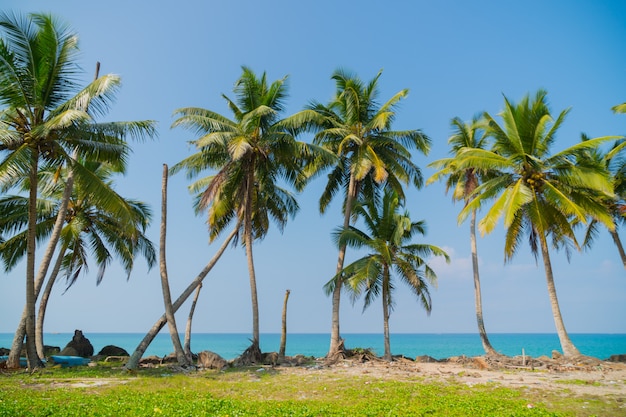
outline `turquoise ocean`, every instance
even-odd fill
[[[478,356],[484,354],[478,334],[392,334],[390,338],[392,354],[413,358],[417,356],[426,355],[439,359],[455,356]],[[498,352],[510,356],[525,354],[534,357],[545,355],[550,356],[553,350],[561,351],[557,334],[535,334],[521,333],[511,334],[495,333],[489,335],[490,342]],[[241,333],[200,333],[191,335],[191,348],[193,352],[208,350],[216,353],[227,359],[233,359],[242,353],[249,345],[251,335]],[[626,354],[626,334],[569,334],[572,340],[582,354],[606,360],[613,354]],[[286,346],[286,355],[291,356],[301,354],[306,356],[323,357],[327,353],[330,339],[328,334],[299,333],[287,335]],[[144,333],[92,333],[84,332],[97,353],[106,345],[119,346],[132,353],[144,336]],[[370,348],[379,356],[384,353],[382,334],[342,334],[347,349]],[[155,355],[163,357],[173,351],[171,339],[168,332],[161,332],[148,348],[144,356]],[[52,333],[44,335],[44,344],[62,348],[72,339],[73,333]],[[267,333],[260,335],[262,352],[279,351],[280,334]],[[10,347],[13,335],[9,333],[0,333],[0,347]]]

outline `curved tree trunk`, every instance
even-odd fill
[[[385,265],[383,273],[382,299],[384,333],[384,359],[388,361],[392,361],[392,358],[390,346],[389,318],[389,305],[390,301],[389,280],[389,267]]]
[[[571,340],[565,328],[558,301],[551,264],[547,242],[544,234],[540,233],[539,235],[546,276],[548,291],[552,310],[556,328],[564,356],[567,357],[579,356],[580,353]]]
[[[49,298],[62,264],[63,259],[66,249],[64,246],[58,256],[55,265],[42,294],[39,307],[36,324],[36,344],[37,352],[40,358],[45,358],[43,331],[46,311]]]
[[[201,282],[197,287],[194,298],[191,305],[186,326],[185,335],[185,339],[183,349],[187,358],[190,363],[193,363],[193,356],[190,345],[192,324],[193,317],[199,296],[202,286]]]
[[[470,233],[471,251],[473,271],[474,291],[476,315],[478,328],[483,348],[487,355],[499,355],[492,346],[487,336],[484,324],[482,306],[482,300],[480,283],[477,252],[476,231],[476,211],[474,210],[471,215],[470,228]]]
[[[279,351],[279,357],[283,358],[285,355],[286,346],[287,326],[287,307],[288,299],[290,294],[290,290],[288,288],[285,293],[282,314],[282,318],[281,337]]]
[[[173,312],[175,313],[202,282],[218,261],[231,241],[237,235],[240,225],[239,221],[233,230],[227,237],[213,257],[192,282],[188,286],[173,304]],[[135,369],[139,366],[139,361],[153,340],[167,322],[166,316],[164,313],[155,323],[147,333],[136,348],[125,366],[126,369]]]
[[[166,259],[166,236],[167,214],[167,191],[168,169],[166,164],[163,164],[162,195],[162,214],[160,232],[160,272],[165,312],[172,341],[177,359],[180,366],[188,366],[189,364],[182,347],[177,329],[170,291],[167,272]]]
[[[336,271],[336,281],[332,296],[332,312],[331,335],[330,346],[327,355],[327,359],[333,360],[343,355],[343,345],[340,334],[340,319],[339,321],[341,292],[343,285],[343,280],[340,274],[343,268],[347,246],[343,244],[339,249]],[[349,227],[353,204],[356,197],[356,181],[352,172],[351,172],[345,206],[343,228],[346,229]]]
[[[613,231],[609,230],[610,233],[617,248],[619,253],[625,269],[626,269],[626,253],[623,246],[617,230],[613,230]]]

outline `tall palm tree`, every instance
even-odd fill
[[[0,26],[3,36],[0,41],[0,151],[7,155],[0,162],[0,187],[4,190],[18,177],[28,179],[30,186],[26,273],[26,344],[29,369],[41,366],[35,347],[35,263],[38,180],[37,174],[41,165],[59,166],[66,162],[78,175],[89,174],[70,156],[75,151],[77,156],[87,159],[110,160],[124,159],[129,150],[124,136],[139,137],[151,136],[155,133],[152,121],[94,124],[93,117],[106,111],[120,83],[119,77],[111,75],[101,76],[82,90],[78,90],[78,67],[75,60],[78,51],[76,35],[50,15],[33,13],[24,17],[3,12],[0,16]],[[117,214],[122,218],[128,218],[130,212],[127,208]],[[94,183],[93,190],[97,191],[98,185]]]
[[[440,169],[427,180],[427,184],[446,177],[446,193],[451,187],[453,191],[452,197],[454,201],[463,200],[466,206],[473,197],[473,193],[480,183],[483,176],[490,173],[471,167],[459,169],[456,163],[456,156],[465,149],[484,149],[487,144],[487,138],[484,133],[482,120],[478,117],[474,117],[471,123],[466,123],[458,118],[452,119],[451,124],[454,132],[448,141],[453,156],[435,161],[428,166]],[[484,324],[476,238],[476,209],[471,212],[470,227],[470,241],[472,262],[476,316],[479,333],[484,350],[487,355],[498,355],[490,342]]]
[[[197,140],[191,141],[199,151],[171,168],[173,173],[185,169],[191,179],[206,169],[217,171],[214,175],[200,179],[190,186],[190,190],[197,195],[195,207],[198,212],[208,209],[208,222],[211,241],[215,239],[234,218],[242,221],[236,223],[242,235],[247,257],[251,294],[253,327],[251,347],[243,354],[255,362],[260,358],[258,300],[252,245],[254,240],[261,239],[267,234],[271,218],[282,231],[289,217],[295,215],[298,205],[294,196],[286,189],[278,185],[280,181],[298,187],[303,184],[304,178],[301,172],[301,162],[309,151],[308,145],[295,140],[294,136],[279,123],[287,94],[286,77],[269,84],[265,72],[259,78],[249,67],[243,67],[243,71],[234,88],[235,100],[223,95],[235,118],[231,119],[211,111],[199,108],[182,108],[175,111],[177,118],[171,127],[184,127],[201,135]]]
[[[386,189],[379,208],[376,201],[372,200],[358,204],[354,208],[355,212],[364,222],[369,234],[352,226],[335,232],[335,239],[339,246],[345,245],[356,248],[365,248],[369,253],[345,267],[341,273],[347,286],[355,298],[365,292],[364,309],[368,307],[376,296],[381,295],[384,325],[384,359],[392,361],[389,333],[389,315],[394,306],[393,297],[394,285],[392,279],[395,275],[406,283],[429,314],[432,308],[428,284],[436,284],[436,275],[424,257],[443,256],[449,262],[448,255],[439,247],[426,244],[414,244],[410,243],[414,235],[418,233],[424,235],[426,230],[424,221],[412,222],[407,212],[400,213],[400,199],[395,191]],[[332,291],[337,284],[337,280],[333,279],[326,286],[327,291]]]
[[[536,258],[541,252],[556,330],[565,356],[577,356],[579,352],[569,337],[564,324],[559,305],[555,286],[548,241],[551,236],[554,247],[570,250],[571,246],[579,247],[573,229],[573,222],[587,222],[588,216],[605,224],[609,229],[613,229],[613,221],[605,206],[598,201],[597,194],[612,195],[610,176],[602,164],[576,164],[577,156],[582,149],[593,149],[609,138],[598,138],[579,143],[555,154],[550,154],[557,132],[569,110],[563,111],[553,120],[548,106],[545,91],[539,90],[533,98],[526,96],[516,105],[505,98],[505,107],[500,115],[503,121],[503,127],[489,114],[485,113],[487,134],[494,139],[493,150],[467,149],[459,155],[459,168],[473,167],[498,170],[501,174],[486,181],[475,190],[473,199],[460,214],[461,221],[488,199],[496,199],[478,225],[482,234],[489,233],[494,229],[499,219],[503,217],[506,230],[505,247],[505,260],[510,260],[518,248],[524,234],[528,234],[531,250]]]
[[[304,125],[315,132],[314,143],[336,155],[336,161],[331,167],[326,186],[320,199],[320,210],[323,214],[337,193],[343,194],[343,228],[348,228],[351,222],[352,208],[356,201],[365,201],[377,198],[381,186],[386,185],[394,189],[400,197],[404,197],[403,184],[412,184],[419,188],[423,182],[421,171],[412,161],[411,147],[427,155],[430,147],[430,139],[419,130],[392,130],[398,103],[408,95],[408,89],[401,90],[381,105],[378,101],[379,90],[378,83],[382,71],[366,84],[353,74],[338,68],[331,76],[337,86],[335,96],[327,106],[313,101],[303,113],[308,119]],[[346,250],[345,245],[340,245],[335,276],[337,281],[332,294],[332,321],[330,347],[327,357],[331,359],[342,354],[339,320],[339,313],[342,279],[340,272],[343,268]],[[309,175],[316,176],[330,167],[327,160],[316,160],[309,167]]]

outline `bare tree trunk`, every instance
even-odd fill
[[[160,272],[165,312],[172,341],[177,359],[180,366],[187,366],[190,364],[187,360],[180,341],[180,337],[177,328],[171,298],[167,272],[166,259],[166,235],[167,213],[167,191],[168,169],[167,165],[163,163],[162,196],[162,202],[160,236]]]
[[[193,317],[199,296],[203,284],[199,284],[196,289],[195,295],[191,305],[186,326],[185,339],[183,348],[189,362],[193,364],[193,359],[190,345],[192,324]]]
[[[617,248],[619,253],[625,269],[626,269],[626,253],[623,246],[617,230],[612,230],[614,231],[609,231]]]
[[[37,150],[33,149],[31,158],[30,183],[28,214],[27,249],[26,278],[26,300],[25,304],[26,308],[26,349],[28,369],[33,370],[41,367],[44,365],[37,354],[35,343],[35,306],[36,302],[35,285],[35,262],[36,240],[37,207],[38,167],[38,159],[39,155]]]
[[[188,298],[213,268],[224,252],[228,245],[237,234],[240,226],[240,222],[238,222],[233,230],[227,237],[211,260],[209,262],[183,292],[173,304],[173,312],[176,312]],[[126,365],[126,369],[135,369],[139,366],[139,361],[153,340],[167,322],[166,316],[164,313],[150,329],[136,348]]]
[[[46,311],[49,298],[62,264],[63,259],[66,249],[64,245],[57,258],[55,265],[42,294],[39,307],[36,324],[36,346],[39,358],[45,358],[43,332],[45,316]]]
[[[254,188],[254,167],[251,166],[247,175],[246,195],[244,204],[245,210],[243,214],[244,220],[244,242],[245,244],[251,296],[253,326],[252,333],[252,343],[244,352],[241,356],[243,363],[255,363],[261,361],[262,355],[260,348],[259,313],[257,288],[252,246],[253,242],[252,235],[252,191]]]
[[[339,321],[341,292],[343,285],[343,280],[341,274],[343,268],[347,246],[343,244],[339,250],[336,272],[336,281],[332,296],[332,310],[331,337],[329,350],[326,359],[333,360],[339,356],[343,356],[343,343],[340,334],[340,319]],[[344,210],[344,221],[343,226],[345,230],[349,227],[353,204],[356,197],[356,181],[352,172],[351,172],[348,189],[348,193]]]
[[[579,356],[580,353],[571,340],[565,328],[558,301],[551,264],[548,247],[545,235],[541,232],[539,236],[541,244],[541,249],[543,258],[549,296],[556,328],[562,349],[564,357],[572,357]]]
[[[282,327],[280,344],[279,351],[279,357],[283,358],[285,355],[286,344],[287,328],[287,307],[288,299],[290,294],[290,290],[288,288],[285,293],[282,315]]]
[[[473,210],[471,215],[470,228],[470,233],[471,251],[473,271],[474,291],[475,304],[477,324],[483,348],[486,354],[492,356],[499,355],[492,346],[487,336],[486,330],[484,325],[482,305],[482,298],[479,274],[477,250],[476,233],[476,210]]]
[[[382,296],[382,302],[384,325],[384,359],[388,361],[392,361],[392,358],[390,346],[389,316],[390,293],[389,290],[389,270],[388,266],[385,266],[383,271],[384,275],[383,281]]]

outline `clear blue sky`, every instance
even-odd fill
[[[421,128],[434,141],[430,155],[414,157],[426,177],[434,173],[425,165],[448,154],[449,119],[457,116],[468,121],[477,111],[500,112],[504,95],[515,101],[540,88],[546,89],[554,114],[570,106],[572,110],[559,133],[555,151],[577,143],[581,132],[594,136],[626,134],[626,115],[614,115],[609,108],[626,100],[626,4],[622,1],[355,1],[318,0],[309,2],[281,1],[86,1],[4,0],[2,9],[26,12],[51,12],[72,26],[79,36],[86,83],[92,79],[96,60],[102,62],[101,73],[120,73],[124,84],[107,120],[158,120],[159,139],[135,146],[127,176],[117,180],[119,193],[151,203],[155,217],[148,236],[157,244],[162,163],[173,165],[194,151],[186,143],[194,137],[184,130],[171,130],[172,112],[178,107],[199,106],[229,115],[221,94],[230,94],[244,64],[274,80],[289,74],[290,94],[286,115],[299,111],[311,98],[326,103],[335,89],[329,75],[340,66],[351,70],[367,81],[384,68],[380,83],[382,100],[407,87],[411,94],[402,102],[395,126],[399,129]],[[298,196],[301,210],[282,236],[275,227],[265,240],[255,245],[261,332],[279,332],[284,291],[291,289],[288,317],[289,332],[330,332],[331,301],[321,288],[334,272],[337,253],[329,234],[342,221],[339,200],[321,217],[317,202],[324,182],[321,177]],[[468,224],[457,225],[456,217],[461,207],[453,204],[440,183],[410,193],[407,207],[414,219],[425,219],[429,229],[425,241],[445,247],[453,260],[450,265],[434,262],[440,285],[432,291],[433,311],[429,317],[400,283],[390,323],[392,332],[476,332]],[[128,281],[117,265],[111,265],[100,287],[95,286],[95,267],[65,294],[61,285],[53,293],[46,318],[46,332],[145,332],[163,312],[158,268],[149,271],[141,261]],[[626,332],[626,274],[608,234],[603,231],[592,251],[574,255],[568,265],[565,253],[553,253],[556,286],[568,332]],[[554,332],[543,268],[524,247],[509,265],[503,262],[503,228],[501,224],[493,234],[478,240],[486,327],[488,332]],[[244,250],[230,249],[206,280],[194,319],[195,332],[251,332],[249,284]],[[170,178],[168,246],[168,266],[173,296],[177,296],[211,258],[217,245],[209,246],[205,218],[194,216],[184,174]],[[24,303],[24,269],[18,268],[9,274],[1,273],[0,332],[14,332]],[[346,296],[341,311],[341,332],[382,332],[382,316],[378,301],[363,314],[361,301],[352,306]],[[189,308],[186,304],[179,315],[181,330]]]

